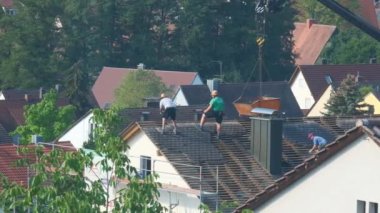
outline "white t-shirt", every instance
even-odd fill
[[[176,105],[171,99],[166,97],[166,98],[161,99],[160,102],[160,109],[164,109],[177,107],[176,106]]]

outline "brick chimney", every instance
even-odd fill
[[[307,19],[306,21],[306,25],[308,29],[310,29],[312,25],[317,23],[317,21],[312,19]]]

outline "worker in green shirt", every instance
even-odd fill
[[[203,112],[203,114],[200,122],[200,126],[201,130],[203,130],[203,126],[206,121],[206,118],[209,118],[214,117],[216,121],[216,124],[217,138],[220,139],[221,124],[223,120],[224,110],[224,102],[222,98],[218,96],[218,92],[217,90],[213,90],[211,93],[212,98],[210,101],[209,105]]]

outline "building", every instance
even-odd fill
[[[103,108],[113,103],[115,99],[114,93],[117,88],[121,85],[122,81],[129,73],[134,71],[138,71],[140,69],[123,68],[107,67],[103,67],[103,68],[98,77],[92,88],[92,92],[100,108]],[[202,80],[197,72],[166,71],[160,70],[149,70],[154,72],[157,76],[161,78],[162,82],[175,93],[180,85],[199,85],[203,84]]]

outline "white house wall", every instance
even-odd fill
[[[182,90],[180,89],[179,89],[175,97],[174,98],[174,102],[175,102],[177,106],[189,106],[189,105],[186,99]]]
[[[291,89],[301,109],[310,109],[312,105],[313,105],[315,101],[311,93],[303,75],[302,72],[299,72],[292,84],[291,87]]]
[[[75,148],[82,148],[84,143],[85,142],[89,140],[89,136],[91,129],[90,125],[90,121],[93,117],[93,113],[89,113],[88,115],[81,120],[64,134],[64,135],[60,137],[58,141],[70,141]]]
[[[339,212],[350,213],[357,213],[356,208],[357,200],[366,201],[366,208],[368,213],[369,202],[380,203],[380,147],[373,142],[369,137],[363,136],[352,144],[339,152],[331,159],[325,162],[317,168],[263,205],[259,208],[255,209],[255,213],[301,212],[316,213],[335,213]]]
[[[190,189],[190,187],[178,173],[174,166],[169,162],[167,158],[163,155],[159,156],[159,149],[156,145],[152,143],[149,137],[144,134],[140,132],[130,139],[127,142],[130,148],[127,152],[127,154],[131,162],[131,165],[139,170],[140,166],[140,155],[151,157],[152,166],[152,170],[157,173],[158,173],[159,177],[157,181],[163,184],[170,185],[175,188]],[[196,195],[177,192],[170,192],[164,189],[160,189],[161,194],[159,200],[161,204],[169,208],[169,205],[174,203],[178,201],[179,205],[175,208],[171,211],[180,213],[184,212],[188,213],[193,212],[199,212],[199,208],[200,202]],[[194,167],[189,165],[189,168]]]

